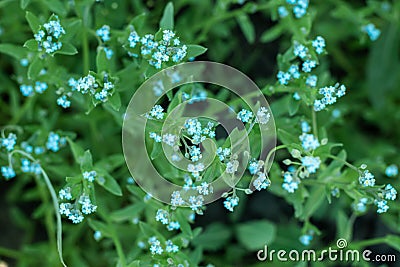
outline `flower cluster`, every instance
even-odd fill
[[[184,125],[184,129],[191,139],[192,143],[196,145],[199,144],[204,141],[207,137],[212,138],[216,137],[215,136],[215,132],[213,129],[215,125],[212,122],[208,122],[206,126],[204,128],[202,125],[200,121],[196,118],[190,118],[192,119],[187,119]]]
[[[40,175],[42,171],[42,169],[39,163],[33,162],[25,158],[22,158],[21,161],[21,171],[24,173],[29,173],[37,175]]]
[[[260,191],[267,188],[271,185],[271,181],[266,177],[265,173],[261,172],[259,172],[258,175],[258,177],[254,180],[253,185],[254,186],[256,190]]]
[[[294,193],[294,191],[298,189],[298,185],[300,184],[300,180],[295,176],[294,177],[294,173],[290,172],[285,172],[283,176],[284,178],[284,180],[282,186],[283,189],[290,193]]]
[[[100,38],[103,43],[107,43],[111,39],[110,35],[110,27],[107,25],[103,25],[102,27],[96,30],[96,35]],[[111,59],[114,53],[112,49],[104,45],[105,46],[101,46],[100,49],[103,49],[106,55],[107,60],[108,59]]]
[[[104,77],[101,82],[97,80],[93,74],[89,74],[86,76],[82,77],[77,80],[71,78],[68,83],[72,90],[73,91],[77,91],[84,95],[87,94],[91,95],[96,101],[101,102],[107,102],[109,98],[113,95],[115,86],[113,82],[109,78],[108,74],[104,74]],[[66,98],[63,99],[67,100]]]
[[[179,38],[175,36],[175,33],[170,30],[165,30],[162,32],[162,36],[161,40],[155,40],[155,36],[152,34],[147,34],[141,37],[138,34],[134,29],[129,35],[128,40],[128,50],[140,47],[140,53],[143,57],[147,59],[148,63],[153,66],[157,69],[161,68],[163,63],[171,62],[176,63],[181,62],[187,54],[187,45],[181,45]],[[138,57],[138,53],[129,52],[130,56]]]
[[[76,197],[77,201],[73,202],[64,202],[60,203],[59,208],[60,215],[64,215],[75,224],[83,221],[84,215],[88,215],[92,213],[96,212],[97,208],[93,203],[89,195],[83,193]],[[59,196],[60,200],[65,201],[71,201],[75,199],[75,197],[72,193],[71,187],[67,186],[59,191]]]
[[[158,209],[156,213],[155,219],[165,225],[166,225],[168,230],[170,231],[174,230],[178,230],[180,229],[180,225],[178,221],[174,221],[169,218],[171,217],[168,211],[162,209]]]
[[[59,151],[60,148],[66,145],[66,139],[65,137],[61,137],[60,135],[53,132],[50,132],[46,143],[46,148],[51,151],[55,152]]]
[[[346,87],[343,85],[336,84],[335,86],[331,86],[325,87],[319,89],[319,94],[324,96],[323,97],[322,99],[316,99],[314,102],[314,110],[316,111],[320,111],[324,109],[327,105],[331,105],[335,103],[337,100],[337,98],[339,98],[345,95],[346,91]]]
[[[309,1],[307,0],[286,0],[287,4],[289,4],[292,9],[294,16],[299,19],[300,18],[304,16],[306,14],[309,3]],[[287,8],[284,6],[279,6],[278,9],[279,16],[282,18],[286,17],[288,14]]]
[[[161,243],[155,236],[148,238],[148,242],[150,246],[150,250],[151,254],[156,255],[156,254],[159,255],[163,254],[164,250],[164,249],[161,245]],[[179,247],[172,242],[171,240],[167,240],[165,243],[165,250],[167,253],[175,253],[179,251]]]
[[[257,111],[254,122],[256,123],[263,124],[267,124],[269,121],[271,117],[271,115],[269,111],[266,107],[260,107]],[[237,113],[237,119],[243,122],[244,123],[249,123],[253,122],[254,115],[252,111],[245,109],[243,109]]]
[[[38,50],[41,51],[44,49],[47,54],[51,54],[61,49],[62,45],[62,41],[61,43],[58,39],[66,33],[64,29],[61,25],[59,20],[57,16],[53,16],[48,23],[42,25],[40,30],[33,36],[38,43]]]
[[[364,171],[360,173],[359,179],[359,183],[364,187],[373,186],[375,185],[375,181],[374,176],[369,170],[364,170]]]
[[[20,85],[20,92],[21,92],[23,96],[28,97],[33,96],[35,93],[42,94],[47,90],[48,86],[46,82],[44,82],[36,81],[34,85],[28,85],[24,84]]]

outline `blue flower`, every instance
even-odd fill
[[[244,109],[242,109],[237,115],[237,119],[245,123],[250,121],[253,117],[253,113],[251,111]]]
[[[96,35],[100,37],[103,42],[106,42],[110,40],[110,27],[107,25],[103,25],[102,27],[97,30],[96,31]]]
[[[279,71],[277,75],[278,80],[280,84],[285,85],[287,85],[291,78],[291,77],[290,73],[285,72],[281,71]]]
[[[395,164],[391,164],[393,165],[388,166],[385,171],[386,176],[391,177],[397,176],[398,174],[398,168]]]
[[[389,207],[386,200],[380,199],[382,200],[375,200],[375,202],[374,202],[378,209],[377,208],[377,213],[384,213],[388,211]]]
[[[69,108],[71,104],[71,103],[70,99],[69,101],[66,95],[64,95],[60,97],[57,100],[57,105],[58,105],[66,109],[67,108]]]
[[[20,90],[23,96],[28,97],[33,95],[34,93],[33,87],[31,85],[27,85],[23,84],[20,86]]]
[[[233,212],[234,207],[236,207],[237,206],[239,202],[239,198],[238,197],[234,195],[234,196],[227,197],[225,201],[224,202],[224,207],[228,210],[232,212]]]
[[[298,43],[299,42],[295,42],[294,45],[294,55],[297,56],[302,59],[306,58],[308,55],[308,48],[303,45]]]
[[[1,172],[4,178],[8,180],[9,179],[14,178],[16,176],[15,172],[13,168],[9,166],[2,166],[1,168]]]
[[[60,190],[59,192],[59,196],[61,200],[71,200],[72,198],[71,189],[70,187],[66,187],[66,188]]]
[[[94,239],[97,241],[99,241],[102,237],[102,233],[99,231],[95,231],[93,235]]]
[[[20,60],[21,67],[22,66],[24,67],[28,66],[29,62],[28,59],[24,58]]]
[[[172,253],[170,252],[175,253],[179,251],[179,248],[176,244],[175,246],[171,240],[167,240],[166,243],[166,249],[165,247],[166,252],[170,253]]]
[[[137,33],[136,31],[132,31],[129,36],[128,39],[129,45],[132,49],[133,48],[137,45],[136,44],[140,42],[140,37]]]
[[[297,65],[291,65],[288,71],[290,74],[294,79],[298,79],[300,77],[299,66]]]
[[[300,141],[302,142],[302,146],[306,152],[307,151],[314,150],[320,146],[320,144],[317,138],[312,134],[302,133],[303,134],[299,136]]]
[[[8,137],[0,139],[1,143],[1,145],[3,148],[4,146],[7,151],[11,151],[13,150],[16,143],[17,137],[14,133],[9,133]]]
[[[307,85],[311,87],[315,87],[317,85],[318,77],[315,75],[311,75],[307,77],[306,81],[306,85]]]
[[[174,191],[171,196],[171,205],[177,207],[177,206],[181,206],[185,203],[179,191]]]
[[[153,118],[159,119],[163,119],[164,115],[164,109],[159,105],[155,105],[150,111],[149,115]]]
[[[149,136],[152,140],[153,138],[155,142],[160,143],[162,140],[161,136],[155,133],[155,132],[151,132],[150,131]]]
[[[90,214],[96,211],[97,210],[97,206],[92,204],[91,200],[90,200],[89,196],[85,195],[81,195],[79,199],[79,204],[81,204],[81,210],[83,214]]]
[[[363,198],[359,199],[359,201],[352,205],[354,210],[361,213],[365,212],[367,208],[366,203],[367,205],[368,199],[366,198]]]
[[[312,69],[316,67],[316,61],[310,60],[305,60],[307,61],[303,62],[302,69],[305,72],[311,72]]]
[[[306,167],[307,171],[311,174],[311,173],[315,173],[318,168],[320,167],[321,161],[319,157],[306,156],[301,159],[302,165],[302,166]]]
[[[63,35],[66,33],[64,29],[61,25],[57,16],[55,16],[56,20],[52,20],[42,26],[45,30],[45,31],[42,29],[37,32],[34,36],[35,39],[38,43],[38,51],[42,51],[44,47],[46,53],[51,54],[61,49],[62,45],[62,44],[58,39]]]
[[[155,219],[163,224],[165,224],[165,225],[169,224],[169,214],[166,210],[160,209],[158,209],[156,215]]]
[[[254,186],[256,190],[260,191],[267,188],[271,185],[271,181],[267,178],[265,174],[259,171],[257,179],[254,180],[253,185]]]
[[[172,221],[167,225],[167,229],[170,231],[175,230],[179,230],[180,228],[180,223],[176,221]]]
[[[97,175],[97,172],[95,171],[89,171],[91,172],[85,171],[83,174],[83,178],[89,181],[89,182],[93,182],[95,179]]]
[[[47,83],[43,82],[36,81],[35,86],[35,91],[40,94],[42,94],[48,87]]]
[[[46,144],[46,148],[51,151],[56,152],[63,146],[66,144],[66,139],[63,137],[61,137],[57,134],[53,132],[50,132]]]
[[[364,187],[373,186],[375,185],[375,182],[374,175],[367,170],[363,171],[365,172],[360,173],[359,179],[359,183]]]
[[[279,6],[278,9],[278,13],[281,18],[283,18],[287,16],[288,14],[288,13],[287,9],[283,6]]]
[[[315,49],[317,54],[319,54],[323,53],[324,49],[326,45],[325,43],[325,39],[323,37],[319,36],[317,36],[315,40],[312,41],[312,45]]]
[[[301,128],[303,133],[307,133],[311,131],[311,127],[310,126],[306,121],[302,121],[301,124]]]
[[[149,238],[148,242],[151,246],[150,245],[150,250],[151,254],[155,255],[156,254],[161,255],[163,252],[164,251],[159,240],[155,237],[150,237],[152,238]]]
[[[397,195],[397,191],[396,190],[391,184],[387,184],[384,190],[384,198],[388,200],[395,200]]]
[[[248,169],[250,173],[250,174],[254,175],[255,174],[261,169],[262,165],[261,163],[260,165],[260,162],[254,159],[253,159],[249,162],[249,166]]]
[[[104,47],[104,51],[106,55],[106,57],[108,60],[111,59],[114,53],[112,49],[107,47]]]
[[[289,172],[285,172],[284,175],[284,181],[282,185],[282,188],[287,191],[287,192],[292,193],[298,189],[298,185],[300,184],[300,180],[297,178],[293,177],[293,174]]]
[[[306,234],[299,237],[299,239],[300,243],[304,245],[305,246],[311,245],[310,244],[313,239],[313,236],[311,235]]]
[[[369,37],[371,41],[374,41],[378,39],[381,33],[381,31],[375,27],[375,25],[371,23],[368,24],[362,27],[362,31],[366,33]]]

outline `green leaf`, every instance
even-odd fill
[[[276,226],[272,223],[268,221],[264,220],[258,221],[252,221],[241,224],[237,226],[236,233],[238,239],[240,243],[246,247],[247,249],[252,251],[262,249],[265,245],[269,245],[275,240],[276,234]]]
[[[26,57],[27,55],[27,51],[23,47],[14,45],[12,44],[0,44],[0,53],[3,53],[15,58],[15,59],[19,60]],[[37,42],[36,44],[36,51],[37,49]]]
[[[187,58],[188,58],[196,57],[206,52],[207,50],[208,49],[204,47],[199,45],[187,45]]]
[[[78,53],[78,51],[72,44],[68,43],[63,43],[61,49],[56,51],[54,54],[72,55],[74,55]]]
[[[160,28],[162,29],[169,30],[173,30],[174,26],[174,10],[173,3],[171,2],[169,2],[166,6],[162,17],[160,21]]]
[[[311,217],[314,213],[319,208],[326,198],[325,195],[325,189],[322,185],[318,187],[314,187],[311,192],[305,203],[304,208],[304,212],[300,218],[300,219],[305,220],[306,220]]]
[[[24,9],[28,6],[31,1],[32,0],[21,0],[20,3],[21,10],[22,9]]]
[[[83,172],[86,171],[92,171],[93,167],[93,161],[91,153],[89,150],[86,150],[83,155],[81,159],[81,164],[80,162],[81,169]]]
[[[38,50],[38,43],[37,41],[33,39],[30,39],[28,40],[24,43],[23,47],[25,47],[29,49],[31,51],[37,52]]]
[[[121,106],[121,101],[120,94],[118,92],[114,92],[114,93],[110,98],[109,96],[108,102],[113,109],[117,111],[119,111],[119,110]]]
[[[152,151],[150,156],[152,160],[153,160],[159,156],[163,150],[161,143],[154,142]]]
[[[400,252],[400,238],[399,236],[391,235],[387,235],[385,239],[387,244],[395,249]]]
[[[245,37],[249,43],[254,43],[255,39],[255,31],[254,26],[247,15],[246,14],[242,14],[236,17],[237,21]]]
[[[90,227],[95,231],[100,231],[102,235],[102,236],[107,237],[111,237],[112,235],[111,231],[110,231],[108,226],[104,223],[93,219],[89,219],[88,222]]]
[[[64,27],[66,32],[67,33],[60,38],[60,39],[63,43],[71,41],[78,31],[82,29],[82,20],[74,18],[75,19],[68,20],[64,22]]]
[[[260,40],[261,42],[265,43],[270,42],[274,40],[279,37],[282,33],[284,29],[283,25],[285,24],[279,23],[267,30],[261,35]]]
[[[106,54],[102,46],[98,50],[96,57],[96,62],[97,72],[100,73],[104,71],[108,71],[109,70],[108,65],[109,65],[109,61],[106,56]]]
[[[178,209],[175,214],[177,219],[179,223],[183,234],[184,234],[190,238],[194,237],[193,236],[192,230],[190,224],[188,223],[187,216],[188,218],[187,214],[185,214],[184,210]]]
[[[37,56],[33,59],[33,60],[31,64],[29,65],[28,70],[28,78],[32,80],[35,80],[37,76],[38,76],[40,72],[43,68],[43,64],[41,59]]]
[[[161,235],[151,226],[147,223],[140,221],[139,223],[139,227],[141,231],[144,235],[149,237],[154,235],[158,237]]]
[[[230,228],[223,224],[219,223],[215,223],[208,226],[207,227],[205,231],[194,238],[192,242],[196,247],[200,246],[207,250],[215,251],[219,249],[224,247],[230,238],[232,234]]]
[[[296,100],[292,97],[290,97],[289,100],[288,106],[289,110],[287,111],[289,111],[289,115],[292,116],[297,113],[298,110],[300,105],[300,101]]]
[[[32,13],[28,11],[26,13],[26,18],[30,27],[33,32],[33,33],[37,33],[39,31],[40,27],[41,24],[39,19]]]
[[[128,265],[127,267],[141,267],[142,266],[139,260],[135,260],[129,264]]]
[[[67,10],[63,2],[59,0],[42,0],[43,3],[52,11],[62,16],[68,15],[67,14]]]
[[[117,196],[122,196],[122,191],[118,183],[117,182],[110,174],[102,172],[102,170],[98,170],[97,172],[99,176],[96,180],[98,184],[104,188],[111,193]]]
[[[81,160],[84,154],[85,153],[83,148],[82,147],[78,145],[74,142],[68,137],[67,136],[67,140],[69,144],[73,154],[75,161],[80,164],[81,162]]]
[[[117,168],[121,166],[125,163],[125,159],[123,155],[119,154],[115,154],[110,156],[99,161],[94,165],[98,168],[100,168],[105,170],[108,172],[110,172]]]
[[[138,202],[138,203],[128,206],[124,208],[111,213],[110,215],[110,219],[113,221],[118,222],[127,221],[132,219],[138,215],[146,206],[146,204],[142,202]]]

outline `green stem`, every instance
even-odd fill
[[[22,258],[22,253],[18,251],[2,247],[0,247],[0,255],[4,257],[18,259]]]
[[[350,245],[352,247],[365,247],[379,244],[386,243],[386,237],[378,237],[380,238],[376,238],[360,241],[356,242],[352,242]]]
[[[89,42],[87,32],[88,34],[88,27],[87,29],[88,23],[87,19],[89,16],[90,6],[86,6],[84,10],[83,21],[82,40],[82,46],[83,54],[82,52],[83,62],[83,70],[85,75],[88,74],[88,73],[90,69],[90,59]]]
[[[332,158],[332,159],[340,161],[350,168],[354,170],[359,173],[360,172],[358,168],[344,160],[336,156],[328,154],[327,157]]]
[[[62,254],[62,225],[61,216],[59,210],[59,204],[56,192],[55,191],[47,174],[41,166],[40,169],[41,173],[43,176],[44,180],[52,198],[53,205],[56,217],[57,223],[57,248],[60,260],[63,266],[66,267],[66,265],[64,262]],[[26,157],[32,161],[37,162],[38,161],[29,154],[23,151],[19,150],[15,150],[10,153],[9,154],[9,163],[11,166],[12,159],[12,155],[15,154],[20,154]]]
[[[272,156],[272,154],[281,149],[287,148],[289,146],[287,145],[280,145],[278,146],[277,146],[272,149],[271,149],[266,158],[265,163],[266,164],[268,164],[269,161]],[[268,172],[267,171],[267,168],[264,168],[264,173]],[[272,164],[271,165],[272,167]]]
[[[312,109],[312,116],[313,132],[314,136],[318,139],[318,132],[317,123],[316,112],[313,107],[311,107]]]

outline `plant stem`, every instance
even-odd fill
[[[82,34],[82,45],[83,55],[82,53],[83,61],[83,71],[85,75],[87,75],[90,69],[90,58],[89,43],[87,34],[88,32],[88,23],[87,18],[89,17],[88,14],[90,10],[90,6],[86,6],[84,10],[83,21],[82,20],[83,25]]]
[[[22,253],[18,251],[2,247],[0,247],[0,255],[4,256],[4,257],[17,259],[21,258],[21,255]]]
[[[310,107],[312,108],[312,117],[313,131],[314,136],[318,139],[318,132],[317,123],[316,112],[313,108],[314,107]]]
[[[41,173],[43,176],[44,180],[52,198],[53,205],[56,217],[57,223],[57,248],[60,260],[63,266],[66,267],[66,265],[64,262],[62,254],[62,225],[61,216],[59,210],[59,204],[57,196],[49,178],[47,174],[42,167],[40,167]],[[15,150],[8,154],[9,159],[9,163],[11,166],[12,159],[12,155],[15,154],[20,154],[26,157],[32,161],[37,162],[38,161],[29,154],[23,151],[19,150]],[[51,240],[51,235],[49,237]]]

